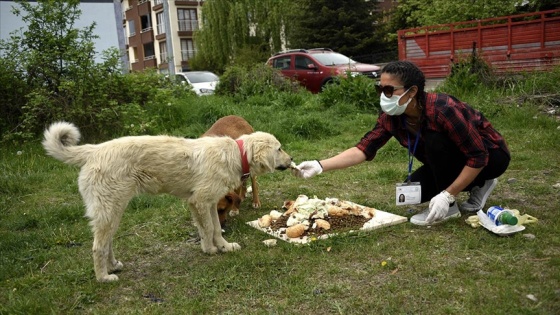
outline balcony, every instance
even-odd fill
[[[195,56],[196,50],[181,50],[181,53],[182,61],[187,61]]]
[[[164,34],[165,32],[165,26],[162,22],[162,24],[157,24],[156,27],[157,33],[156,35]]]
[[[179,20],[178,23],[178,30],[181,31],[191,32],[197,30],[198,30],[198,21],[196,20]]]

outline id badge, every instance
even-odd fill
[[[407,183],[396,183],[396,206],[403,205],[408,205],[419,204],[421,201],[421,187],[420,182],[411,182]]]

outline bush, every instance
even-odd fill
[[[262,94],[273,93],[283,91],[292,92],[296,92],[301,89],[298,84],[289,80],[284,77],[276,70],[265,64],[258,64],[247,67],[234,66],[228,68],[220,79],[220,83],[216,90],[216,95],[221,95],[234,96],[239,99],[245,99],[250,96]]]
[[[321,103],[324,107],[329,108],[342,103],[348,103],[353,105],[357,108],[363,110],[373,110],[377,111],[380,109],[379,100],[379,96],[375,89],[374,85],[376,81],[361,75],[357,76],[348,75],[346,78],[336,77],[334,83],[330,84],[319,94]]]
[[[23,73],[17,71],[15,63],[8,59],[0,58],[0,99],[2,103],[0,107],[0,134],[10,133],[12,129],[18,125],[19,118],[22,114],[21,107],[25,102],[25,96],[31,92],[26,82]]]
[[[462,60],[452,65],[451,73],[440,87],[446,90],[448,94],[457,95],[461,95],[475,91],[483,87],[493,87],[496,82],[496,77],[491,68],[484,60],[474,53],[468,59]]]

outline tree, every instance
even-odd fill
[[[201,65],[206,68],[221,72],[236,59],[243,59],[240,55],[248,53],[254,54],[256,58],[261,59],[268,57],[272,51],[280,50],[285,36],[289,32],[290,24],[287,19],[287,8],[293,7],[292,1],[286,0],[211,0],[205,2],[202,11],[202,27],[195,34],[195,41],[197,48],[197,57],[192,61],[194,65]]]
[[[538,0],[470,0],[460,1],[438,0],[427,1],[423,0],[402,0],[394,13],[398,20],[402,21],[402,17],[406,17],[406,25],[397,25],[401,28],[411,28],[415,27],[449,23],[463,21],[468,21],[503,16],[514,14],[521,12],[533,12],[548,4],[549,0],[542,1]],[[542,3],[547,1],[547,4]]]
[[[93,24],[83,29],[76,29],[74,25],[81,13],[78,0],[38,0],[36,4],[18,0],[11,11],[26,23],[27,27],[11,33],[9,40],[0,41],[0,100],[10,103],[1,105],[0,132],[5,140],[33,139],[42,132],[45,125],[58,120],[68,120],[80,125],[84,135],[100,135],[108,132],[109,128],[113,127],[117,130],[130,121],[143,114],[141,96],[149,92],[130,91],[132,85],[127,83],[125,78],[120,71],[119,52],[116,48],[103,52],[103,62],[96,64],[95,59]],[[150,80],[150,88],[154,88],[154,80]]]
[[[382,45],[380,37],[376,36],[376,21],[379,17],[374,13],[377,5],[375,1],[355,0],[304,0],[299,2],[299,11],[301,15],[298,19],[298,25],[289,41],[290,47],[297,48],[327,47],[349,56],[367,55],[386,48]]]
[[[53,0],[39,0],[37,5],[33,5],[26,1],[19,0],[15,1],[21,8],[14,7],[12,11],[15,15],[20,17],[28,25],[26,30],[22,32],[12,32],[10,41],[5,43],[4,50],[7,57],[19,60],[19,70],[27,74],[27,82],[30,86],[39,87],[44,87],[57,93],[63,77],[82,80],[81,74],[89,68],[93,67],[95,53],[93,41],[97,36],[93,34],[95,23],[81,30],[75,29],[74,25],[81,13],[78,0],[57,1]]]

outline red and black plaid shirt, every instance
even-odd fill
[[[478,168],[486,166],[488,162],[488,150],[500,148],[509,154],[507,144],[499,132],[495,130],[489,121],[479,111],[460,101],[454,97],[446,94],[426,93],[421,121],[421,132],[416,151],[414,155],[419,161],[425,163],[425,144],[422,138],[423,131],[430,130],[447,135],[465,155],[467,159],[466,165],[473,168]],[[372,160],[380,148],[393,136],[403,147],[408,148],[409,136],[411,143],[411,150],[417,135],[409,132],[403,122],[404,116],[391,116],[381,112],[374,128],[363,136],[361,140],[356,146],[365,153],[367,160]]]

